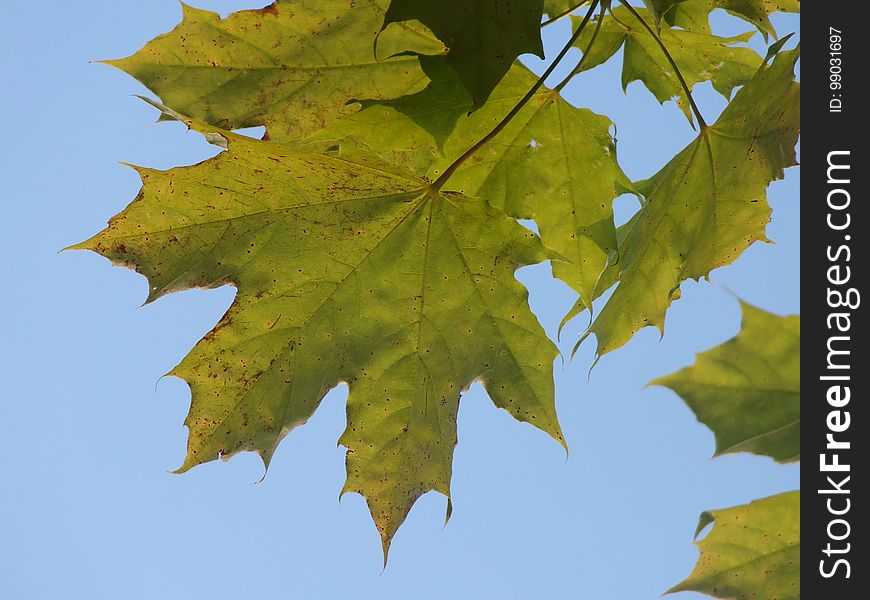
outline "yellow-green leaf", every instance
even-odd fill
[[[389,58],[376,58],[373,46],[382,23],[387,0],[318,0],[314,2],[279,0],[264,9],[239,11],[223,19],[216,13],[184,5],[184,20],[171,32],[157,37],[131,57],[108,62],[141,81],[173,109],[220,128],[233,129],[265,125],[272,141],[287,142],[309,134],[357,108],[347,103],[356,98],[394,98],[423,88],[427,81],[415,56],[400,55]],[[409,47],[428,55],[443,51],[443,45],[422,27],[401,23],[380,34],[379,51],[384,57]]]
[[[170,374],[184,379],[191,387],[188,452],[180,471],[242,451],[257,451],[267,466],[281,438],[310,417],[326,393],[344,381],[348,386],[347,427],[339,442],[348,448],[346,490],[365,495],[385,548],[417,498],[431,489],[448,495],[460,394],[475,381],[481,381],[495,404],[520,420],[533,424],[564,444],[555,411],[552,364],[557,352],[528,306],[526,289],[514,278],[515,269],[550,258],[537,236],[481,199],[434,191],[425,180],[375,159],[346,160],[296,151],[280,145],[248,138],[187,121],[227,150],[200,164],[163,171],[139,169],[144,187],[134,202],[110,221],[108,228],[74,248],[92,250],[148,276],[150,301],[174,291],[232,285],[239,290],[229,311]]]
[[[449,49],[446,60],[472,98],[474,108],[481,107],[520,54],[529,53],[544,57],[540,26],[543,9],[543,0],[430,0],[391,0],[383,26],[393,23],[416,20],[427,26]]]
[[[605,16],[598,35],[582,67],[580,72],[594,68],[611,58],[624,45],[622,84],[625,89],[632,81],[641,80],[661,104],[673,98],[691,121],[690,107],[677,75],[654,38],[632,14],[622,6]],[[673,57],[690,89],[697,83],[709,81],[718,92],[728,98],[735,87],[742,85],[751,78],[762,61],[762,57],[749,48],[733,46],[752,38],[753,32],[730,37],[720,37],[704,32],[664,28],[659,33],[661,40]],[[588,47],[594,28],[588,26],[574,44],[584,50]],[[648,10],[636,10],[649,23],[653,22]]]
[[[706,512],[701,515],[696,535],[712,523],[713,527],[709,534],[698,543],[700,557],[694,569],[687,579],[670,589],[669,592],[696,591],[727,600],[800,600],[800,491],[793,491],[753,501],[745,505]]]
[[[771,181],[782,178],[784,168],[796,164],[795,152],[800,120],[799,84],[795,81],[793,72],[799,50],[778,54],[771,66],[763,65],[751,81],[739,91],[714,125],[702,129],[697,138],[644,185],[648,192],[646,205],[620,247],[620,283],[589,329],[597,338],[598,354],[602,355],[625,344],[637,331],[646,326],[657,326],[663,333],[665,313],[684,280],[706,277],[711,270],[731,263],[754,241],[766,241],[765,229],[770,213],[765,190]]]
[[[448,188],[484,198],[513,217],[535,220],[545,245],[566,259],[553,264],[554,273],[579,293],[583,306],[589,306],[596,293],[601,273],[616,248],[616,233],[613,222],[612,201],[629,183],[616,162],[616,143],[611,133],[612,122],[608,118],[569,104],[556,90],[541,88],[500,134],[465,163],[447,184]],[[536,81],[536,77],[520,64],[515,65],[494,91],[486,105],[469,115],[470,100],[457,80],[435,59],[423,63],[433,82],[419,94],[386,102],[366,103],[365,108],[312,137],[309,143],[363,147],[434,179],[456,157],[473,145],[481,135],[505,116]]]
[[[777,35],[769,18],[771,14],[778,12],[800,13],[800,0],[653,0],[661,5],[660,9],[663,19],[670,25],[698,31],[709,31],[709,14],[716,9],[722,9],[753,24],[765,35]]]
[[[687,403],[699,420],[712,430],[716,439],[716,456],[727,453],[746,452],[769,456],[780,462],[798,461],[800,457],[800,316],[783,317],[772,314],[742,302],[743,315],[742,328],[737,336],[725,343],[699,355],[694,365],[652,382],[672,389]]]

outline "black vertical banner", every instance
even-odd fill
[[[801,162],[802,366],[801,584],[805,598],[847,600],[870,597],[870,563],[867,552],[870,536],[867,527],[868,474],[866,468],[870,431],[867,426],[868,379],[870,366],[863,292],[869,263],[866,239],[869,234],[867,181],[870,176],[866,148],[868,100],[867,69],[868,30],[862,17],[865,2],[802,2],[802,56],[801,60],[802,106]]]

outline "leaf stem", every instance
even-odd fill
[[[590,0],[582,0],[582,1],[570,8],[555,16],[551,16],[540,24],[542,28],[563,18],[569,15],[578,9]]]
[[[623,0],[621,3],[642,25],[654,39],[662,51],[673,69],[682,87],[701,130],[708,128],[702,115],[693,98],[689,87],[676,63],[659,36],[655,31],[629,3],[627,0]]]
[[[613,11],[612,7],[611,5],[610,11],[611,17],[625,29],[628,31],[632,31],[632,27],[626,23],[620,20],[617,16]]]
[[[430,186],[432,190],[436,191],[440,190],[453,174],[465,161],[499,134],[506,126],[520,111],[536,93],[571,48],[582,32],[597,7],[599,0],[593,0],[591,7],[576,30],[547,69],[510,111],[492,130],[451,163],[437,179]]]
[[[606,7],[606,3],[603,3],[591,38],[584,51],[582,56],[572,71],[559,83],[553,89],[560,92],[571,79],[580,72],[593,45],[597,37],[604,19]]]

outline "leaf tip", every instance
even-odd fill
[[[188,442],[188,448],[183,461],[179,467],[169,472],[175,475],[181,475],[186,473],[195,467],[217,457],[212,457],[212,459],[204,459],[198,456],[196,450],[191,450],[190,439]],[[189,436],[191,435],[189,426],[188,428],[189,432]]]
[[[382,534],[381,537],[383,557],[383,565],[381,573],[382,575],[386,570],[388,563],[390,547],[391,547],[392,536],[386,534]]]
[[[452,516],[453,510],[453,506],[451,497],[448,494],[447,498],[446,509],[444,523],[442,529],[447,526]]]
[[[664,387],[670,389],[672,389],[670,385],[668,385],[669,376],[663,376],[654,379],[646,383],[642,388],[645,389],[652,387]]]
[[[203,17],[217,17],[216,20],[220,20],[220,15],[214,12],[198,8],[186,3],[182,0],[180,0],[179,3],[182,13],[183,21],[194,20]]]
[[[93,250],[90,244],[93,239],[93,237],[82,242],[64,247],[58,250],[58,253],[70,251],[75,250]]]
[[[102,59],[89,61],[90,64],[94,64],[105,65],[119,70],[127,74],[130,74],[126,68],[127,63],[133,58],[133,56],[124,57],[113,59]]]
[[[669,588],[661,594],[661,597],[680,592],[685,591],[692,591],[684,585],[687,583],[683,581]]]

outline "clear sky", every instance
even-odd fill
[[[180,379],[161,379],[215,323],[232,301],[232,289],[176,293],[142,309],[146,280],[91,253],[57,251],[94,233],[134,197],[140,185],[136,174],[118,161],[163,168],[200,161],[217,150],[177,124],[155,123],[156,111],[131,95],[146,90],[123,73],[88,61],[128,55],[181,19],[175,0],[5,1],[0,27],[3,92],[0,99],[6,137],[0,149],[0,264],[2,332],[0,339],[0,423],[4,449],[0,463],[0,600],[319,598],[567,598],[651,600],[689,573],[698,555],[691,539],[699,513],[798,487],[799,468],[748,455],[712,459],[713,436],[669,389],[643,387],[650,380],[691,363],[695,354],[724,341],[738,331],[739,307],[727,289],[766,309],[782,314],[799,312],[799,218],[798,169],[769,189],[774,221],[767,231],[776,245],[754,245],[734,265],[714,272],[711,283],[689,283],[669,313],[663,341],[653,329],[644,330],[626,347],[603,358],[586,380],[594,343],[584,345],[571,366],[556,366],[558,411],[570,448],[569,459],[552,439],[494,407],[477,384],[462,400],[453,480],[454,514],[443,529],[445,498],[433,493],[421,498],[397,536],[384,573],[378,537],[361,496],[337,497],[344,478],[344,450],[335,444],[344,427],[345,388],[332,391],[311,421],[283,441],[263,484],[261,462],[253,454],[204,465],[183,476],[170,475],[184,455],[189,391]],[[694,136],[673,102],[661,107],[638,82],[621,92],[618,58],[570,83],[564,92],[571,102],[612,116],[618,127],[620,161],[633,179],[649,176]],[[575,296],[542,265],[521,270],[519,278],[531,288],[531,306],[551,334]],[[257,0],[195,0],[194,5],[223,12],[257,6]],[[705,85],[696,88],[708,122],[725,103]],[[563,331],[562,347],[568,350],[587,323],[584,315]],[[550,56],[566,34],[565,22],[546,32]],[[743,31],[750,27],[720,15],[715,20],[719,31]],[[780,32],[798,29],[797,16],[774,18]],[[632,204],[620,199],[621,214]]]

